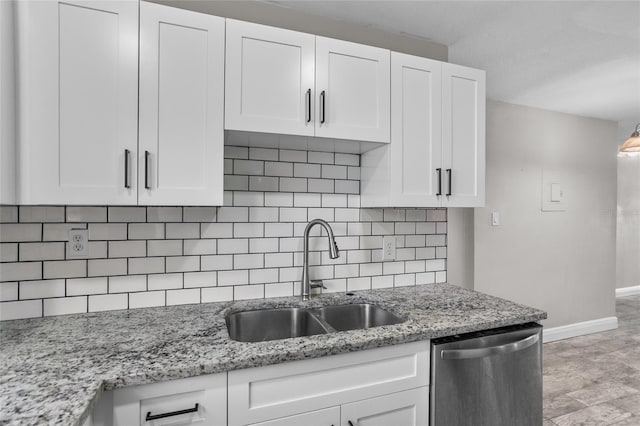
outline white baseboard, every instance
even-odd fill
[[[630,286],[632,287],[618,288],[616,290],[616,297],[622,297],[640,294],[640,286]]]
[[[616,329],[618,326],[618,322],[617,317],[608,317],[582,322],[562,326],[543,329],[543,342],[545,343],[569,338],[600,332]]]

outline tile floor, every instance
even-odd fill
[[[544,367],[543,371],[544,395],[544,426],[603,426],[608,425],[625,426],[629,425],[640,426],[640,295],[617,299],[617,314],[620,327],[616,330],[583,336],[545,344],[543,351]]]

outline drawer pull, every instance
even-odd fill
[[[198,412],[199,407],[199,403],[196,403],[194,407],[189,409],[180,410],[176,411],[152,415],[150,411],[146,415],[145,421],[150,421],[179,415],[191,413]]]

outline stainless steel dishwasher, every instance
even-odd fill
[[[542,426],[542,326],[534,323],[519,325],[432,340],[431,363],[430,426]]]

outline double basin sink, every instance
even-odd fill
[[[291,307],[243,311],[232,313],[226,316],[226,323],[230,338],[237,341],[246,342],[257,342],[315,335],[348,330],[363,329],[380,326],[397,324],[406,321],[393,313],[373,304],[363,303],[355,304],[328,306],[316,309]]]

